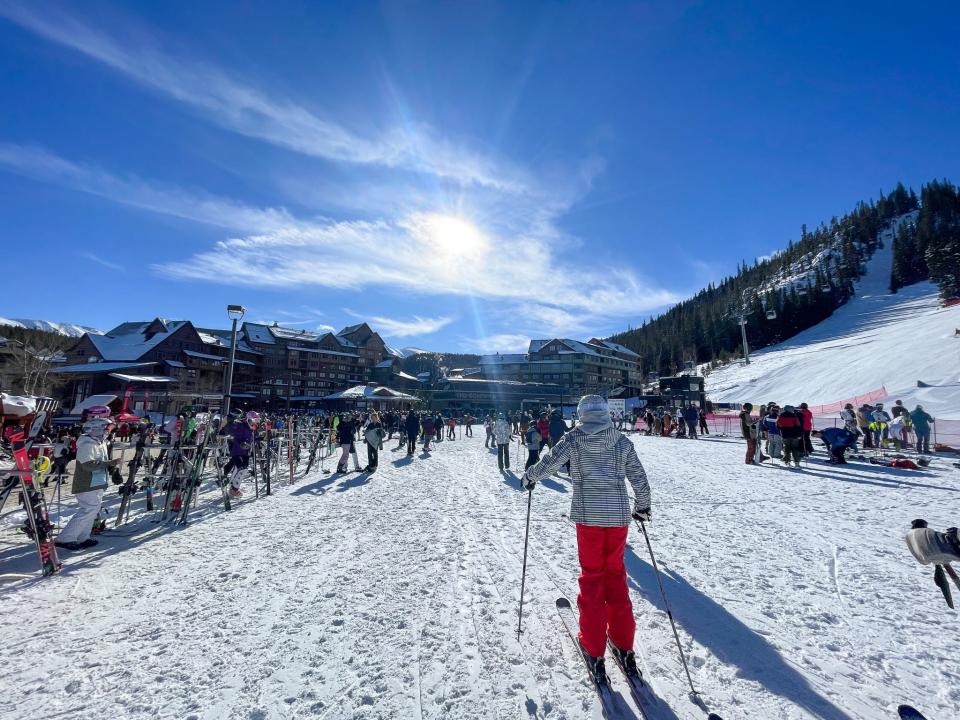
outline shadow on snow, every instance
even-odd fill
[[[698,642],[710,650],[721,660],[738,668],[737,676],[759,683],[769,691],[798,705],[814,716],[826,720],[851,720],[849,715],[817,692],[802,674],[788,664],[775,647],[712,599],[692,586],[678,573],[661,568],[665,591],[671,604],[675,620]],[[628,546],[625,555],[625,564],[634,588],[652,605],[665,612],[653,568]]]

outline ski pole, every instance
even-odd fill
[[[525,533],[521,587],[520,602],[518,616],[518,643],[522,630],[522,612],[525,583],[525,578],[527,562],[527,555],[532,499],[532,487],[528,492],[528,503],[526,519],[526,528]]]
[[[643,520],[638,520],[637,522],[644,536],[655,572],[657,579],[659,588],[673,632],[681,659],[691,690],[691,695],[695,698],[699,696],[693,684],[677,630],[675,624],[671,609],[664,590],[658,565],[656,561],[650,540]]]

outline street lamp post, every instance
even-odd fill
[[[227,305],[227,311],[228,317],[232,318],[231,343],[231,349],[222,409],[224,421],[228,419],[230,408],[233,378],[237,341],[237,321],[242,318],[245,313],[245,307],[238,305]]]

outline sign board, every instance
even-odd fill
[[[608,406],[610,411],[614,413],[621,413],[625,412],[625,399],[608,399]]]

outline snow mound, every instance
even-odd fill
[[[51,332],[70,337],[80,337],[86,333],[102,335],[103,331],[89,327],[70,323],[58,323],[45,320],[23,319],[8,319],[0,316],[0,326],[9,326]]]
[[[712,371],[706,378],[707,396],[715,402],[806,402],[812,405],[825,405],[884,388],[891,399],[901,399],[911,408],[918,402],[937,418],[960,420],[960,306],[941,308],[936,287],[929,281],[912,285],[892,295],[889,291],[893,229],[880,233],[884,244],[867,263],[867,272],[858,283],[856,296],[822,322],[784,342],[751,354],[751,364],[736,362]]]

